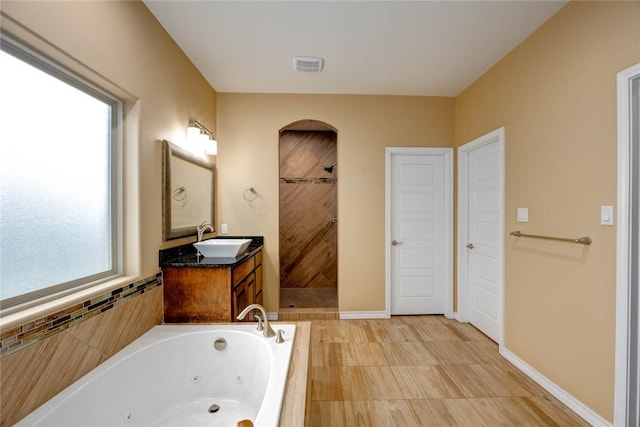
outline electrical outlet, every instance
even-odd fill
[[[221,224],[221,234],[228,234],[228,225],[226,224]]]

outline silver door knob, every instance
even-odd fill
[[[470,243],[465,246],[469,249],[473,249],[476,247],[472,244],[474,243]]]
[[[403,243],[396,240],[392,240],[391,242],[392,246],[396,246],[400,244],[401,244]]]

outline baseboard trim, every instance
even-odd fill
[[[277,321],[278,319],[278,312],[268,312],[267,315],[267,319],[271,321]]]
[[[343,311],[339,313],[339,318],[343,320],[356,319],[389,319],[390,317],[387,312],[383,310],[384,311]],[[267,315],[268,319],[276,321],[278,320],[279,312],[268,312]]]
[[[583,403],[540,373],[524,361],[503,346],[500,346],[499,353],[524,373],[546,390],[552,395],[594,427],[612,427],[611,423],[607,421]]]
[[[340,319],[346,320],[351,319],[389,319],[389,315],[386,311],[382,310],[383,311],[340,311]]]

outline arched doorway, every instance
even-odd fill
[[[314,120],[303,120],[289,124],[280,130],[279,145],[280,179],[279,190],[280,284],[280,307],[301,309],[316,308],[337,308],[337,229],[338,225],[337,208],[337,130],[326,123]]]

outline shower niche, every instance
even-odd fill
[[[306,120],[291,124],[280,131],[279,227],[280,239],[280,308],[337,308],[337,230],[339,225],[337,199],[338,168],[337,159],[337,131],[323,122]]]

